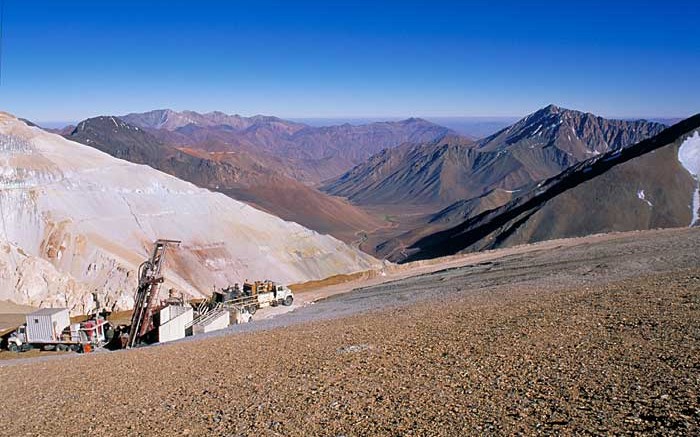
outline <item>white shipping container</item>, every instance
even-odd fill
[[[159,318],[161,326],[170,320],[186,312],[192,308],[188,306],[174,305],[168,305],[162,309],[159,313]]]
[[[53,342],[61,340],[61,332],[70,325],[69,309],[65,308],[45,308],[26,315],[26,334],[28,343],[38,343]]]

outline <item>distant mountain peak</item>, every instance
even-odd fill
[[[554,104],[550,104],[548,105],[542,109],[542,111],[546,111],[550,113],[557,113],[563,110],[565,111],[569,111],[567,109],[563,108],[560,107]]]
[[[533,122],[543,118],[551,118],[555,117],[562,118],[573,118],[589,116],[594,117],[601,118],[603,117],[598,117],[593,114],[581,111],[565,108],[554,104],[550,104],[530,114],[520,121],[526,121]]]
[[[409,118],[402,120],[401,120],[396,123],[403,125],[416,125],[435,126],[435,123],[420,117],[409,117]]]
[[[560,155],[557,159],[561,164],[556,170],[561,171],[574,162],[584,160],[598,154],[628,146],[660,132],[666,127],[662,124],[640,120],[632,121],[607,119],[590,113],[564,108],[551,104],[527,116],[510,126],[478,142],[478,147],[484,150],[510,150],[520,154],[537,152],[546,148],[553,148]]]
[[[141,113],[132,113],[119,117],[129,123],[147,129],[164,130],[172,132],[187,126],[201,128],[209,128],[221,126],[231,127],[237,130],[244,130],[261,123],[272,123],[283,124],[293,131],[307,126],[302,124],[284,120],[272,116],[260,115],[249,117],[244,117],[237,114],[230,115],[220,111],[214,111],[203,113],[190,110],[176,111],[169,109],[162,109]]]
[[[131,130],[138,131],[141,129],[137,126],[133,126],[116,116],[98,116],[84,120],[78,123],[72,131],[71,134],[83,131],[87,129],[92,129],[98,126],[104,126],[105,129],[118,130]]]

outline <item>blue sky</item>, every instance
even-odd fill
[[[239,1],[56,1],[6,0],[0,109],[37,121],[76,120],[100,114],[119,114],[165,107],[203,111],[216,110],[247,115],[262,113],[286,117],[519,116],[551,103],[608,116],[687,116],[700,110],[700,2],[609,2],[590,0],[585,2],[539,1],[517,2],[365,1],[345,2]]]

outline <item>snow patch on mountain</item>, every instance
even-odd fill
[[[649,207],[653,207],[653,205],[650,201],[646,199],[645,191],[643,189],[637,191],[637,197],[641,200],[648,204]]]
[[[696,130],[692,135],[687,138],[681,145],[678,152],[678,159],[686,170],[692,175],[695,180],[696,184],[695,190],[693,194],[692,211],[692,218],[690,226],[694,226],[698,221],[700,217],[698,211],[700,207],[700,133]]]
[[[700,134],[698,131],[694,131],[692,135],[685,139],[685,140],[681,145],[679,149],[678,156],[680,162],[690,173],[696,176],[700,174]]]

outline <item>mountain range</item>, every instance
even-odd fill
[[[700,209],[700,196],[698,178],[700,171],[700,113],[667,129],[651,138],[627,147],[611,150],[574,165],[557,175],[544,181],[503,205],[453,224],[450,228],[425,236],[406,249],[406,260],[422,259],[468,251],[498,248],[558,238],[574,237],[607,232],[690,226],[697,225]]]
[[[96,148],[118,158],[150,166],[207,189],[220,192],[287,220],[294,221],[321,233],[330,234],[347,242],[359,241],[363,236],[388,225],[381,214],[373,214],[337,196],[327,195],[312,186],[326,176],[339,174],[378,151],[397,146],[407,141],[426,141],[452,133],[449,129],[415,118],[394,122],[378,122],[355,126],[348,124],[334,126],[314,127],[269,116],[244,117],[216,112],[202,114],[191,111],[154,110],[144,113],[134,113],[123,116],[105,116],[88,119],[59,131],[64,137]]]
[[[116,117],[104,116],[83,120],[64,137],[95,148],[118,158],[139,164],[145,164],[179,178],[193,183],[199,187],[223,193],[232,198],[243,201],[286,220],[293,221],[324,234],[331,234],[346,241],[354,241],[356,232],[373,230],[382,226],[381,222],[363,210],[340,198],[327,195],[285,174],[282,162],[265,154],[238,150],[223,152],[212,152],[192,147],[177,147],[155,137],[150,130],[132,125]]]
[[[269,116],[244,117],[216,112],[201,114],[191,111],[178,112],[166,109],[137,114],[133,113],[118,117],[128,123],[145,129],[164,142],[181,146],[194,146],[200,149],[217,152],[244,151],[276,157],[284,161],[287,175],[308,184],[314,184],[339,175],[385,148],[392,148],[407,142],[416,143],[430,141],[453,132],[446,128],[421,119],[415,118],[392,122],[378,122],[361,125],[344,124],[335,126],[314,127]]]
[[[133,274],[156,238],[182,238],[183,246],[172,254],[168,285],[194,296],[205,296],[212,287],[263,276],[287,283],[316,279],[382,266],[374,256],[400,262],[593,233],[697,225],[700,219],[700,114],[668,128],[660,123],[638,120],[611,120],[550,105],[483,139],[474,140],[420,119],[368,124],[313,127],[268,116],[243,117],[218,112],[203,114],[162,110],[140,114],[94,117],[53,134],[8,114],[0,114],[0,159],[3,163],[0,202],[4,237],[0,260],[6,274],[0,278],[0,298],[37,306],[68,306],[79,312],[90,309],[92,290],[101,290],[100,300],[115,308],[128,308],[136,279]]]
[[[73,312],[84,313],[95,305],[90,294],[97,290],[100,301],[115,310],[131,307],[139,263],[147,258],[152,242],[159,237],[183,240],[181,246],[168,254],[167,287],[174,287],[192,296],[208,295],[214,285],[218,287],[245,280],[270,278],[284,283],[299,282],[381,266],[377,260],[329,236],[319,234],[296,223],[288,222],[224,195],[201,188],[147,166],[135,164],[29,125],[3,112],[0,116],[0,158],[3,170],[0,176],[0,213],[2,220],[0,298],[35,306],[68,306]],[[114,153],[135,160],[161,152],[158,143],[150,143],[135,151],[125,148]],[[120,133],[118,120],[106,118],[101,122],[110,123]]]
[[[358,126],[346,125],[314,127],[269,116],[244,117],[216,112],[202,114],[191,111],[158,110],[140,114],[129,114],[119,118],[135,123],[127,130],[142,128],[153,134],[153,139],[163,138],[174,144],[184,144],[191,147],[174,147],[178,152],[201,159],[223,161],[225,155],[254,156],[257,161],[244,161],[239,167],[254,167],[258,165],[279,170],[286,163],[313,162],[313,171],[317,172],[321,161],[339,163],[360,162],[355,168],[322,185],[322,190],[348,199],[359,206],[416,205],[445,206],[430,216],[430,223],[449,223],[460,217],[467,218],[498,207],[531,191],[535,184],[571,169],[577,164],[599,155],[619,150],[664,131],[664,124],[639,120],[610,120],[591,114],[550,105],[483,139],[473,141],[446,128],[415,118],[394,122],[377,122]],[[230,194],[252,203],[261,196],[231,189]],[[296,178],[308,183],[309,179],[297,173]],[[285,186],[277,180],[269,186]],[[253,180],[261,176],[257,174],[247,179]],[[188,161],[183,168],[192,166]]]
[[[486,212],[495,210],[528,194],[542,182],[592,158],[622,149],[664,131],[664,124],[640,120],[610,120],[587,113],[550,105],[487,137],[476,141],[420,119],[353,126],[349,125],[314,127],[269,116],[244,117],[216,112],[202,114],[190,111],[159,110],[119,117],[99,117],[83,121],[64,136],[129,161],[148,165],[207,189],[220,192],[278,216],[356,244],[365,252],[394,261],[410,259],[417,243]],[[361,162],[315,188],[322,175],[335,173],[357,161]]]
[[[550,105],[531,114],[512,125],[484,139],[475,142],[463,137],[447,135],[439,139],[421,144],[407,144],[383,151],[339,177],[324,184],[321,189],[329,194],[346,198],[354,204],[375,210],[390,211],[394,216],[395,225],[391,228],[379,229],[365,240],[363,249],[378,256],[398,261],[405,257],[404,249],[431,232],[436,232],[486,210],[500,206],[542,180],[556,175],[577,163],[610,150],[618,150],[661,132],[666,127],[656,122],[609,120],[590,114]]]
[[[461,137],[447,136],[422,144],[406,144],[396,148],[386,150],[322,187],[328,193],[344,197],[358,204],[374,204],[409,203],[446,206],[456,202],[481,196],[494,189],[517,190],[529,184],[555,175],[576,163],[601,153],[618,149],[654,135],[664,129],[664,125],[654,122],[609,120],[586,113],[564,109],[551,105],[482,140],[473,142]]]

